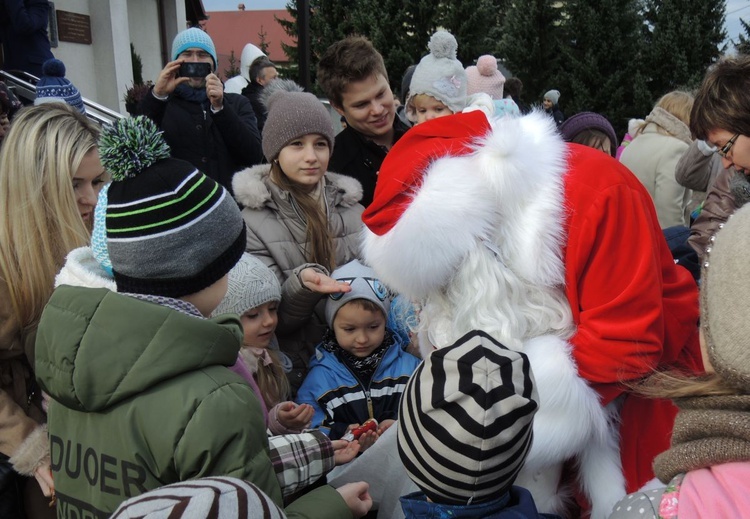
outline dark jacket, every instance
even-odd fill
[[[260,135],[256,125],[256,119],[250,102],[243,95],[224,93],[224,107],[220,112],[212,114],[208,100],[203,104],[190,101],[171,95],[167,101],[160,101],[150,93],[143,98],[138,108],[138,113],[145,115],[154,121],[164,132],[164,136],[172,151],[172,156],[187,161],[232,192],[231,183],[233,174],[238,170],[263,162]]]
[[[329,162],[329,171],[345,174],[356,179],[362,184],[363,196],[360,202],[365,208],[372,202],[378,172],[387,153],[385,148],[375,143],[348,125],[347,127],[336,136],[334,150]],[[409,128],[397,115],[394,119],[394,145]]]
[[[250,81],[242,91],[241,94],[249,100],[253,109],[257,122],[258,129],[261,134],[267,117],[267,109],[261,101],[260,97],[263,90],[264,86],[254,81]]]
[[[50,49],[50,44],[47,34],[48,19],[50,7],[48,0],[0,0],[0,39],[3,45],[4,57],[3,70],[22,70],[40,77],[42,73],[42,65],[46,60],[54,57]]]

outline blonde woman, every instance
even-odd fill
[[[638,128],[632,141],[623,151],[619,160],[632,171],[644,185],[653,199],[661,229],[674,226],[689,226],[689,215],[686,209],[692,192],[676,182],[675,173],[677,164],[692,142],[689,124],[694,98],[691,93],[680,91],[673,91],[660,98],[652,111]]]
[[[362,196],[362,188],[358,180],[326,171],[335,139],[330,115],[315,96],[304,92],[292,81],[276,80],[263,89],[269,113],[263,131],[263,152],[270,164],[259,165],[236,174],[233,179],[233,188],[236,198],[244,207],[243,214],[248,230],[247,251],[263,261],[276,275],[282,288],[277,335],[281,351],[291,359],[291,370],[286,373],[294,394],[306,373],[309,359],[326,331],[323,299],[325,294],[350,290],[347,284],[334,281],[327,275],[337,267],[358,257],[362,207],[358,202]]]
[[[0,248],[0,451],[6,464],[10,462],[17,473],[35,477],[38,483],[22,477],[19,488],[29,517],[38,517],[48,509],[39,488],[47,495],[52,495],[50,465],[41,399],[33,374],[36,327],[42,311],[53,289],[55,275],[62,266],[67,253],[88,243],[98,192],[107,179],[97,151],[98,128],[83,115],[63,103],[51,103],[21,110],[14,120],[0,152]],[[14,517],[23,515],[6,515],[16,508],[18,493],[8,491],[0,496],[0,516]]]

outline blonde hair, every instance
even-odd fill
[[[73,187],[72,180],[85,155],[96,148],[99,129],[79,112],[63,103],[49,103],[21,110],[15,118],[0,150],[0,236],[0,274],[7,284],[14,313],[19,325],[24,327],[37,321],[53,289],[54,279],[68,252],[89,242],[90,233],[80,215]]]
[[[690,118],[695,98],[690,92],[676,90],[663,95],[656,103],[654,108],[660,108],[666,111],[683,122],[686,126],[690,127]],[[636,136],[640,134],[651,121],[646,121],[636,130]],[[660,126],[656,124],[658,133],[669,135],[671,134]]]
[[[326,268],[331,272],[336,268],[335,253],[335,246],[328,223],[327,212],[316,199],[287,177],[279,165],[278,161],[274,161],[271,166],[270,178],[276,185],[290,193],[293,201],[301,211],[306,225],[306,233],[305,256],[307,261],[318,264]]]
[[[639,395],[652,398],[676,399],[681,398],[711,396],[736,395],[743,394],[739,390],[730,386],[718,375],[714,373],[701,376],[691,376],[675,371],[666,371],[664,372],[656,372],[645,379],[639,384],[631,385]]]
[[[255,376],[258,387],[266,404],[269,409],[281,402],[287,400],[291,394],[291,387],[281,364],[278,354],[273,349],[266,349],[272,361],[271,365],[265,366],[262,361],[257,361],[257,369]]]

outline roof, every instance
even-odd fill
[[[247,43],[251,43],[259,47],[261,42],[260,32],[266,33],[264,39],[268,46],[267,53],[272,62],[284,63],[289,60],[282,50],[281,43],[296,45],[296,41],[287,34],[275,18],[291,20],[289,13],[285,10],[251,10],[237,11],[222,11],[210,12],[210,17],[203,25],[210,35],[215,45],[219,59],[218,71],[222,71],[229,66],[228,59],[232,50],[237,61],[235,66],[239,67],[242,50]]]

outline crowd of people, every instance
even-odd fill
[[[620,140],[608,119],[593,111],[563,116],[560,90],[550,89],[534,109],[522,102],[520,79],[505,77],[490,53],[463,67],[454,35],[439,29],[426,43],[428,51],[405,75],[397,98],[380,52],[363,36],[351,36],[333,44],[319,59],[316,80],[345,126],[337,135],[330,112],[317,97],[279,74],[274,63],[250,43],[242,54],[241,75],[226,84],[217,75],[217,52],[208,33],[193,27],[175,35],[169,60],[134,115],[101,128],[87,118],[81,99],[58,59],[44,60],[35,106],[22,107],[9,88],[0,88],[0,348],[0,516],[9,518],[160,517],[592,518],[750,516],[750,429],[748,425],[750,375],[744,297],[750,287],[743,254],[750,249],[750,180],[750,56],[725,57],[710,68],[697,92],[669,91]]]

